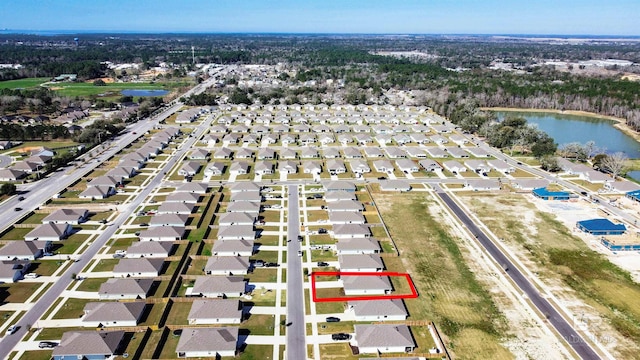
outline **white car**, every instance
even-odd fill
[[[24,275],[24,278],[27,279],[36,279],[39,275],[36,273],[28,273]]]
[[[6,334],[9,335],[10,335],[14,333],[18,330],[18,326],[16,325],[11,325],[8,329],[7,327]]]

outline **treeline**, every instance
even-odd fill
[[[25,141],[42,141],[58,139],[67,139],[71,138],[71,135],[66,127],[61,125],[41,124],[28,125],[24,126],[19,124],[11,123],[2,123],[0,126],[0,139],[5,140],[18,141],[16,140]]]

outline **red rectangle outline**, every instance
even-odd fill
[[[312,298],[314,302],[339,302],[348,301],[371,300],[379,300],[400,299],[417,298],[418,294],[414,284],[408,273],[388,272],[342,272],[338,271],[328,272],[314,272],[310,274],[311,282]],[[387,276],[404,277],[409,285],[412,294],[372,295],[374,296],[348,296],[328,298],[318,298],[316,291],[316,276],[343,276],[341,275],[352,276]]]

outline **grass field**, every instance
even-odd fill
[[[79,97],[104,94],[106,96],[121,97],[120,91],[127,89],[148,90],[159,90],[168,89],[163,84],[141,83],[110,83],[103,86],[96,86],[91,83],[85,83],[80,82],[76,83],[61,83],[51,84],[50,88],[55,90],[59,95],[74,97]]]
[[[640,359],[640,294],[640,285],[634,283],[629,273],[612,264],[603,256],[593,251],[580,239],[572,235],[570,230],[551,215],[534,209],[528,211],[522,209],[534,207],[523,196],[515,194],[501,195],[486,194],[481,197],[475,195],[462,198],[495,234],[503,239],[536,266],[535,270],[539,272],[541,278],[550,281],[560,281],[575,292],[587,305],[598,312],[618,333],[631,341],[617,346],[621,358]],[[528,216],[516,217],[507,215],[516,213],[524,214]]]
[[[446,226],[432,217],[428,208],[434,204],[428,195],[412,194],[391,195],[379,194],[374,196],[374,200],[379,207],[383,219],[402,254],[400,259],[384,258],[387,268],[395,270],[403,265],[411,275],[420,295],[417,299],[406,300],[407,309],[412,319],[433,321],[445,337],[445,342],[458,358],[477,358],[510,359],[514,356],[499,343],[506,327],[503,316],[497,309],[488,291],[477,280],[466,264],[464,256],[458,245],[460,240],[451,236]],[[471,332],[475,336],[467,336]]]
[[[0,89],[26,89],[36,87],[45,82],[49,81],[49,78],[26,78],[24,79],[14,80],[0,81]]]

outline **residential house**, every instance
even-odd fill
[[[363,224],[349,223],[343,224],[335,224],[333,227],[333,235],[336,239],[347,238],[356,238],[371,237],[371,231],[369,227]],[[329,213],[343,213],[346,211],[338,211],[337,212],[333,212]]]
[[[23,238],[28,241],[38,240],[43,241],[59,241],[65,239],[73,233],[73,228],[70,224],[66,223],[45,223],[38,226],[29,232]]]
[[[84,306],[82,319],[81,322],[83,327],[92,327],[96,328],[111,327],[137,326],[144,312],[146,305],[144,302],[89,302]]]
[[[99,331],[92,330],[88,331],[67,331],[63,333],[60,343],[54,348],[51,355],[53,360],[69,360],[86,359],[90,360],[111,358],[115,355],[122,354],[123,348],[123,340],[125,333],[124,331]]]
[[[71,209],[58,209],[54,211],[45,217],[42,221],[43,224],[49,223],[60,224],[66,224],[77,225],[84,222],[88,219],[89,215],[89,211],[87,209],[73,208]]]
[[[29,260],[5,260],[0,262],[0,283],[14,283],[18,281],[23,278],[24,274],[29,270],[31,264]]]
[[[328,172],[332,175],[342,174],[346,172],[346,167],[343,161],[338,159],[331,159],[326,161],[326,165]]]
[[[116,194],[115,188],[111,186],[105,186],[102,185],[98,186],[90,186],[85,190],[78,195],[79,198],[92,199],[105,199],[111,196]]]
[[[249,256],[253,255],[254,247],[254,240],[219,240],[214,242],[212,249],[213,255],[218,256]]]
[[[273,162],[269,161],[256,161],[254,166],[254,170],[257,176],[258,175],[268,175],[273,174],[274,170],[274,166]]]
[[[252,225],[232,225],[228,226],[219,226],[217,236],[217,240],[234,240],[255,239],[255,231]]]
[[[318,162],[314,161],[306,161],[308,162],[303,162],[302,167],[303,165],[303,172],[306,174],[320,174],[322,171],[322,167]]]
[[[169,256],[172,251],[174,244],[170,242],[142,241],[139,241],[133,243],[127,248],[125,258],[165,258]]]
[[[356,174],[360,174],[367,173],[371,172],[371,169],[367,162],[363,160],[358,159],[354,159],[349,162],[352,172]]]
[[[341,275],[340,281],[342,282],[344,289],[345,295],[349,296],[354,295],[383,295],[391,293],[393,287],[388,277],[389,276],[373,276],[369,275],[365,276],[345,275]]]
[[[10,241],[0,249],[0,260],[5,261],[16,260],[30,260],[32,261],[43,256],[43,253],[49,249],[51,245],[51,241],[22,241],[17,240],[13,241]]]
[[[364,150],[365,156],[368,158],[380,158],[384,157],[384,155],[382,151],[378,148],[374,147],[365,147]]]
[[[411,190],[411,186],[410,183],[404,180],[398,180],[395,179],[391,180],[385,180],[380,182],[379,184],[380,186],[380,190],[385,191],[393,191],[406,192]]]
[[[403,171],[405,173],[414,173],[419,171],[419,169],[418,165],[411,160],[407,159],[399,159],[395,161],[395,163],[399,170]]]
[[[434,160],[428,159],[424,159],[426,160],[421,160],[419,161],[419,165],[427,171],[432,172],[437,171],[441,171],[443,170],[442,166]]]
[[[293,161],[285,160],[287,161],[280,161],[278,164],[278,170],[280,173],[293,174],[297,173],[297,163]]]
[[[235,357],[239,339],[239,327],[219,327],[217,328],[184,328],[181,333],[180,338],[176,347],[176,353],[178,358],[213,358],[218,359],[222,357]]]
[[[338,259],[340,271],[345,272],[376,272],[384,270],[384,265],[380,255],[376,254],[359,254],[355,255],[339,255]]]
[[[516,169],[505,161],[501,160],[493,159],[495,160],[487,160],[487,164],[497,171],[498,171],[504,174],[509,174],[515,171]]]
[[[227,324],[238,324],[241,322],[243,315],[243,306],[242,302],[234,299],[205,299],[201,300],[196,300],[192,302],[191,308],[187,318],[189,325],[204,325]]]
[[[246,275],[250,266],[249,257],[245,256],[213,256],[208,258],[207,262],[204,268],[205,273],[208,275],[223,275],[227,276],[238,275]]]
[[[347,312],[353,312],[356,321],[374,322],[383,321],[405,321],[409,315],[402,299],[382,299],[380,300],[356,301],[349,301],[347,307]]]
[[[179,226],[154,226],[142,231],[141,230],[139,237],[141,241],[172,241],[181,240],[185,232],[185,227]]]
[[[385,159],[386,160],[377,160],[373,161],[373,164],[374,168],[377,172],[388,173],[393,173],[394,169],[393,165],[390,161]]]
[[[198,296],[210,298],[237,298],[243,296],[246,291],[246,283],[243,276],[197,276],[193,287],[187,289],[187,295],[192,296]]]
[[[193,161],[186,161],[182,166],[178,172],[178,174],[182,176],[189,177],[196,175],[199,171],[202,166],[201,163]]]
[[[361,212],[356,212],[339,211],[335,212],[329,212],[329,222],[334,225],[341,224],[365,224],[365,218]]]
[[[443,149],[436,147],[426,147],[425,150],[430,157],[435,158],[442,158],[449,157],[449,153],[448,153]]]
[[[224,147],[216,151],[213,156],[214,159],[231,159],[232,155],[233,155],[233,151],[228,148]]]
[[[155,277],[159,276],[164,265],[164,259],[154,258],[150,259],[144,258],[123,258],[115,266],[112,272],[114,277],[120,277],[124,278],[133,277]]]
[[[156,211],[157,214],[179,214],[190,215],[196,205],[192,203],[176,202],[163,202]]]
[[[153,279],[148,279],[142,278],[136,279],[130,278],[122,279],[116,278],[106,279],[106,282],[102,283],[98,291],[100,300],[122,300],[145,299],[150,290],[153,285]]]
[[[378,240],[371,238],[343,238],[338,240],[336,247],[337,255],[362,254],[370,254],[379,253],[381,250]]]
[[[447,161],[443,162],[443,167],[447,170],[454,174],[457,174],[462,172],[466,172],[466,167],[456,161]]]
[[[358,324],[353,326],[355,327],[355,337],[354,342],[358,348],[359,353],[364,354],[403,353],[412,352],[416,347],[415,341],[408,326],[399,324],[380,324],[362,325]]]

